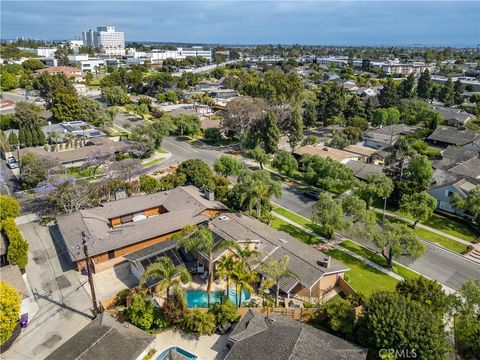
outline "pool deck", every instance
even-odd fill
[[[215,334],[208,336],[198,336],[178,330],[168,330],[156,335],[156,339],[153,346],[157,351],[151,360],[154,360],[165,350],[171,347],[179,347],[189,352],[198,357],[198,360],[223,360],[228,352],[226,346],[228,337],[225,335],[219,335]]]

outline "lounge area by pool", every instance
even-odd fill
[[[181,348],[177,347],[170,347],[164,351],[158,356],[156,360],[178,359],[180,359],[197,360],[197,356],[196,356]]]
[[[206,291],[196,290],[187,290],[186,293],[187,303],[189,308],[207,308],[208,300]],[[219,303],[226,292],[216,291],[211,291],[211,303]],[[234,303],[238,302],[238,296],[235,289],[230,289],[228,298]],[[243,303],[251,298],[251,293],[246,289],[242,289],[242,303]]]

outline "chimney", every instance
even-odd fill
[[[211,201],[214,201],[215,200],[214,197],[214,192],[211,190],[207,188],[207,190],[206,188],[204,192],[204,196],[207,200]]]
[[[327,256],[324,258],[323,265],[326,269],[329,269],[331,265],[331,256]]]

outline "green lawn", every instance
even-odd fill
[[[386,267],[386,261],[383,256],[368,249],[350,240],[345,240],[339,245],[367,259],[384,267]],[[420,275],[404,266],[399,264],[395,263],[392,270],[399,275],[407,279],[417,279]]]
[[[478,235],[469,223],[460,219],[451,218],[435,213],[431,217],[422,223],[423,225],[428,226],[448,234],[462,239],[471,242],[475,242],[476,239],[480,237],[480,233]],[[408,219],[414,221],[411,217],[397,209],[393,209],[389,207],[387,202],[387,211]],[[373,206],[380,209],[383,209],[383,200],[381,199],[374,200]]]
[[[419,228],[413,229],[415,234],[420,237],[426,240],[436,244],[450,250],[461,254],[467,251],[467,246],[464,244],[454,240],[449,239],[437,234],[424,229]],[[404,224],[406,223],[401,220],[390,218],[388,218],[388,221],[396,223],[400,223]],[[381,221],[383,215],[376,213],[378,221]]]
[[[324,230],[321,226],[317,225],[306,219],[284,208],[278,207],[273,210],[273,211],[309,229],[313,231],[317,234],[323,236],[326,234]]]
[[[165,158],[157,158],[155,159],[154,159],[147,161],[143,163],[142,164],[144,168],[146,168],[157,164],[167,159]]]
[[[392,277],[345,253],[338,249],[332,249],[326,253],[350,268],[350,269],[346,274],[350,285],[358,292],[363,294],[368,297],[374,292],[383,290],[392,291],[394,290],[398,281]]]
[[[308,244],[313,244],[320,243],[321,240],[314,236],[310,235],[297,227],[286,222],[276,217],[271,221],[270,226],[278,230],[283,231],[287,233]]]
[[[381,290],[394,290],[397,282],[397,280],[382,272],[345,253],[338,249],[332,249],[326,253],[350,268],[350,271],[347,272],[350,285],[357,291],[367,296],[371,295],[373,292]],[[276,218],[271,222],[270,226],[278,230],[286,232],[300,240],[306,243],[311,244],[320,241],[314,237],[311,236],[300,229],[280,219]]]

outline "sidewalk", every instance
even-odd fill
[[[468,246],[471,245],[475,246],[476,245],[480,248],[479,244],[474,244],[470,242],[454,236],[443,232],[434,228],[424,225],[420,223],[417,223],[416,227],[424,229],[437,234],[444,237],[464,244]],[[408,219],[395,214],[388,211],[386,211],[385,215],[405,222],[413,226],[414,222]],[[383,214],[383,210],[382,209],[374,208],[374,211],[378,213]]]
[[[359,255],[348,250],[340,246],[336,246],[335,248],[342,251],[355,258],[382,272],[400,281],[404,279],[403,277],[369,260],[364,258]],[[281,215],[274,212],[271,212],[274,216],[298,228],[312,236],[316,237],[324,242],[328,242],[327,239],[317,234],[311,230]]]
[[[336,246],[335,248],[355,258],[376,269],[400,281],[404,280],[403,277],[369,260],[364,258],[357,254],[341,246]],[[286,222],[319,239],[324,242],[327,242],[327,239],[319,235],[307,228],[277,213],[272,212],[273,215]],[[443,290],[448,294],[452,294],[457,292],[455,290],[441,283]],[[429,277],[405,266],[406,265],[398,264],[424,277],[429,278]],[[343,235],[339,234],[335,235],[343,240],[347,239]],[[297,213],[296,215],[303,217]]]

